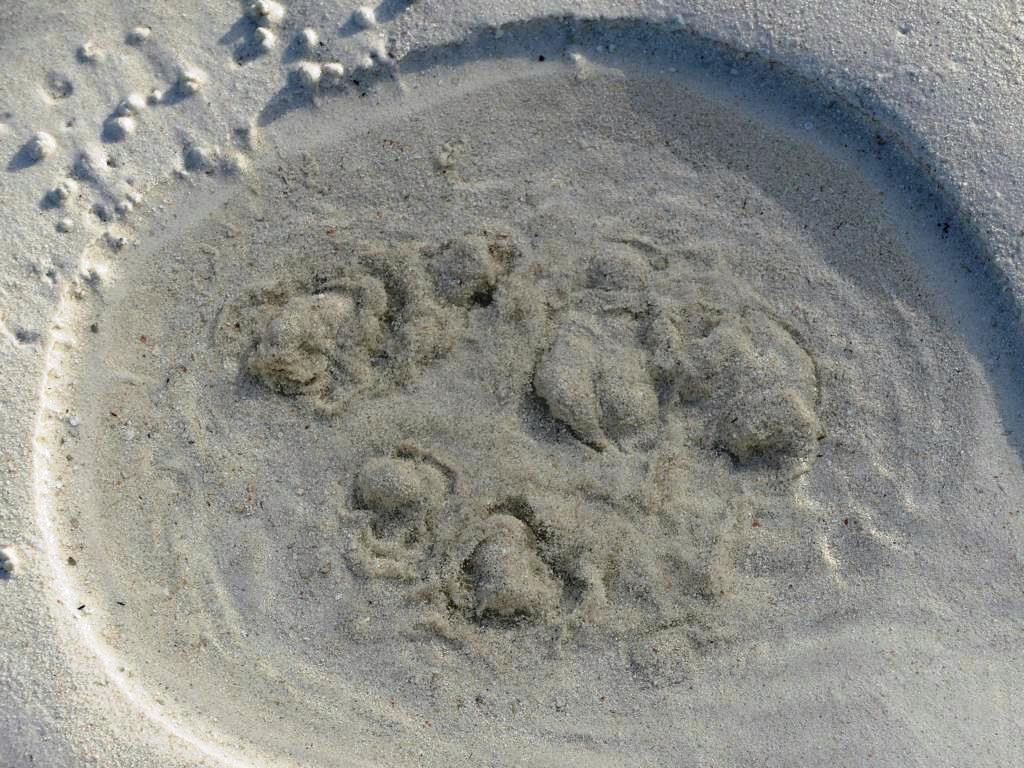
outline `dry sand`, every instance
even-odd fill
[[[705,42],[673,22],[541,20],[482,29],[455,47],[414,38],[399,52],[380,31],[396,5],[356,11],[341,28],[348,47],[330,47],[311,14],[259,2],[225,36],[239,69],[284,63],[289,74],[248,119],[225,115],[219,141],[193,116],[180,133],[174,174],[146,186],[117,154],[164,111],[187,106],[219,83],[214,66],[184,61],[163,85],[125,94],[36,205],[50,228],[94,235],[79,257],[53,255],[53,317],[36,339],[14,328],[12,345],[36,345],[44,366],[32,456],[36,534],[9,535],[3,592],[44,577],[58,623],[77,622],[75,674],[93,673],[125,698],[102,708],[111,722],[127,722],[134,706],[158,728],[94,740],[64,733],[65,746],[43,746],[26,734],[31,710],[11,719],[12,764],[180,764],[239,765],[1002,765],[1018,749],[1021,609],[1021,334],[1013,271],[994,268],[998,247],[914,159],[915,142],[791,72]],[[51,133],[37,133],[14,155],[10,175],[64,152]],[[49,668],[7,649],[5,667],[22,681]],[[77,51],[80,66],[99,66],[110,55],[99,43]],[[73,716],[39,715],[39,727],[83,725],[82,709]],[[152,28],[128,29],[125,46],[154,46]],[[54,99],[73,85],[59,71],[47,80]]]

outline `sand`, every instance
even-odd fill
[[[338,16],[349,47],[323,45],[332,35],[301,9],[262,2],[235,25],[237,67],[285,67],[277,93],[218,134],[190,116],[168,177],[144,186],[112,152],[161,122],[156,112],[221,94],[219,71],[200,56],[176,64],[156,99],[138,82],[101,121],[101,142],[83,147],[35,200],[38,222],[92,241],[50,271],[54,312],[42,332],[15,328],[10,345],[34,347],[43,366],[33,419],[29,516],[37,530],[4,539],[5,593],[40,584],[58,626],[72,674],[117,692],[113,701],[89,700],[77,685],[33,709],[19,692],[9,732],[14,764],[405,765],[1000,765],[1012,760],[1022,723],[1012,700],[1023,676],[1016,647],[1021,613],[1020,305],[985,211],[970,215],[970,190],[954,200],[920,164],[915,142],[793,73],[696,38],[677,22],[542,20],[482,29],[460,46],[431,45],[430,36],[378,37],[395,9],[383,6]],[[53,667],[11,646],[3,653],[12,691]],[[19,151],[29,170],[63,155],[60,141],[34,138]],[[148,26],[127,29],[124,45],[144,50],[160,36]],[[98,67],[112,54],[97,42],[77,58]],[[80,727],[94,710],[108,726],[95,738]]]

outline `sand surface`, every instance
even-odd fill
[[[1007,765],[1019,749],[1021,664],[1022,342],[1013,245],[999,228],[1011,192],[977,205],[969,162],[934,165],[943,145],[914,130],[912,102],[866,115],[863,95],[837,90],[698,34],[718,16],[610,20],[494,15],[490,26],[430,6],[390,4],[356,15],[268,3],[238,16],[211,46],[142,22],[67,55],[114,93],[101,68],[122,66],[136,83],[112,102],[92,139],[77,125],[11,140],[6,180],[29,215],[12,214],[9,234],[42,227],[61,244],[32,266],[31,292],[9,277],[5,387],[21,387],[28,427],[8,466],[32,488],[4,522],[4,676],[15,703],[0,721],[0,740],[14,765]],[[52,110],[87,90],[58,66],[44,80]],[[12,308],[34,291],[47,318],[36,326]],[[66,670],[68,685],[49,695],[44,680]],[[163,79],[141,76],[136,53]]]

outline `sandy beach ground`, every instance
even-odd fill
[[[0,302],[2,624],[0,766],[1012,765],[1020,754],[1024,580],[1024,368],[1019,42],[1024,18],[1003,6],[781,2],[738,9],[712,3],[337,3],[104,4],[0,10],[0,199],[4,200]]]

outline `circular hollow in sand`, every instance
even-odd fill
[[[758,65],[650,25],[536,23],[454,49],[414,52],[403,63],[404,96],[378,82],[370,106],[351,93],[311,114],[268,106],[265,141],[288,135],[287,163],[255,168],[245,184],[203,179],[194,189],[168,191],[168,202],[190,200],[188,216],[166,222],[155,204],[135,246],[83,255],[84,282],[65,295],[52,339],[36,455],[41,519],[65,599],[91,607],[83,623],[114,680],[133,691],[148,714],[219,759],[310,764],[446,764],[513,749],[544,759],[665,761],[679,750],[688,697],[729,677],[728,660],[774,637],[779,646],[859,616],[904,608],[877,595],[887,573],[905,563],[907,538],[929,539],[928,508],[949,509],[956,524],[967,514],[957,487],[927,479],[980,437],[1000,431],[1000,399],[965,408],[964,392],[988,388],[996,376],[977,362],[989,353],[973,334],[998,308],[962,298],[996,290],[942,278],[967,242],[936,228],[950,213],[923,189],[913,204],[891,189],[922,180],[857,124]],[[821,134],[798,132],[810,110]],[[458,83],[440,94],[432,87],[455,73]],[[712,90],[739,65],[731,90]]]

